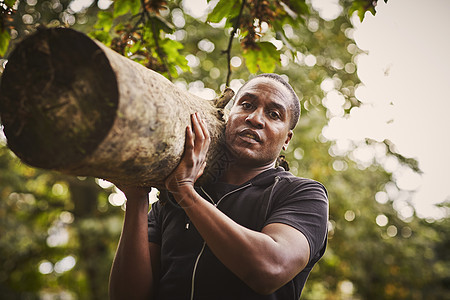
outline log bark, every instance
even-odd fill
[[[10,149],[23,161],[31,166],[60,171],[67,174],[83,176],[92,176],[126,184],[161,187],[164,179],[178,164],[184,149],[185,128],[190,122],[190,113],[199,112],[206,121],[212,139],[203,181],[213,180],[219,176],[224,169],[227,159],[223,141],[225,123],[222,109],[214,107],[213,101],[200,98],[180,89],[161,75],[120,55],[102,44],[77,31],[64,28],[43,29],[22,41],[10,56],[1,80],[0,93],[0,116]]]

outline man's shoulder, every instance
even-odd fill
[[[328,192],[325,186],[320,182],[316,180],[304,177],[296,176],[290,172],[283,169],[278,171],[276,176],[280,178],[279,183],[280,181],[280,187],[278,187],[286,192],[292,191],[291,192],[296,190],[309,191],[315,194],[322,194],[326,199],[328,196]]]
[[[299,176],[297,176],[288,171],[284,170],[284,169],[279,167],[278,169],[277,167],[277,172],[276,176],[279,176],[280,178],[285,180],[290,183],[293,183],[301,185],[313,185],[320,186],[324,188],[325,188],[323,184],[320,182],[316,180]]]

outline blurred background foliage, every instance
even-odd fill
[[[43,26],[49,27],[64,26],[80,30],[101,41],[120,53],[167,76],[178,86],[210,100],[228,85],[236,91],[253,73],[274,72],[285,75],[301,99],[302,116],[291,143],[285,154],[295,175],[316,179],[328,186],[330,202],[329,245],[325,255],[310,275],[301,299],[450,299],[449,257],[449,216],[438,220],[418,218],[410,202],[413,192],[400,189],[386,165],[393,160],[416,172],[421,172],[416,161],[397,152],[390,141],[340,142],[326,139],[323,132],[332,116],[345,115],[361,103],[355,96],[355,89],[360,83],[356,72],[358,56],[362,53],[353,40],[352,14],[362,19],[367,12],[375,13],[376,0],[339,0],[343,11],[333,20],[322,19],[309,1],[239,0],[210,0],[205,14],[195,13],[195,1],[103,0],[10,0],[0,2],[0,73],[5,68],[8,55],[22,38]],[[123,195],[109,183],[98,179],[68,176],[26,166],[7,148],[5,136],[0,135],[0,299],[106,299],[109,270],[121,230],[124,204]],[[369,148],[376,155],[364,160],[360,154]],[[448,211],[448,204],[443,204],[443,209]]]

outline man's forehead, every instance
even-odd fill
[[[267,97],[276,105],[286,106],[286,107],[290,106],[290,96],[289,92],[285,86],[281,83],[273,79],[269,78],[262,77],[258,77],[249,81],[241,88],[237,94],[236,100],[238,101],[243,98],[253,99],[255,100],[259,99],[263,97]]]

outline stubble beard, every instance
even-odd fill
[[[264,150],[264,146],[262,144],[256,145],[259,149],[252,149],[253,145],[249,143],[246,145],[245,141],[239,140],[239,136],[236,134],[231,138],[226,140],[226,146],[227,150],[233,158],[232,164],[242,166],[255,167],[259,167],[268,166],[274,163],[277,157],[274,157],[273,159],[265,155],[267,151]]]

